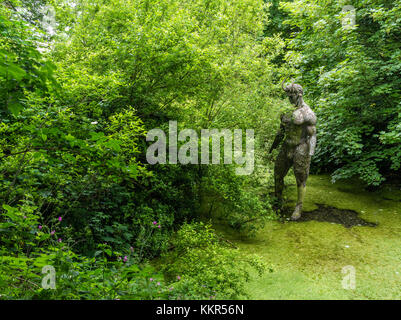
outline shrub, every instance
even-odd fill
[[[266,267],[265,263],[256,255],[250,256],[241,254],[238,249],[229,248],[224,244],[214,232],[210,225],[205,224],[201,222],[184,224],[172,240],[171,243],[175,249],[164,255],[164,263],[162,269],[168,280],[179,279],[178,284],[177,291],[185,289],[185,296],[182,298],[203,299],[235,299],[246,295],[244,288],[245,281],[249,281],[252,268],[260,275],[265,271]]]

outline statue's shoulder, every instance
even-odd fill
[[[304,113],[302,109],[303,108],[301,108],[293,111],[292,115],[292,119],[294,124],[299,125],[303,124],[305,121]]]
[[[303,117],[304,117],[304,121],[308,123],[310,125],[316,125],[316,123],[317,119],[315,114],[311,108],[307,105],[305,104],[302,109]]]

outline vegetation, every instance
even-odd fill
[[[299,81],[307,87],[307,95],[316,110],[320,122],[318,133],[319,146],[314,162],[315,168],[332,173],[333,180],[358,176],[369,185],[378,186],[388,178],[399,177],[401,153],[400,134],[400,97],[401,45],[399,39],[401,32],[399,21],[401,12],[401,1],[362,1],[348,3],[337,1],[303,1],[285,2],[282,7],[288,14],[288,19],[283,22],[292,26],[298,30],[288,44],[287,59],[295,64]],[[356,26],[341,25],[346,16],[342,11],[344,4],[352,4],[355,8]]]
[[[210,226],[222,224],[243,239],[257,236],[278,217],[272,210],[273,158],[265,152],[272,143],[282,112],[290,107],[280,87],[280,81],[289,76],[304,86],[306,99],[318,116],[318,146],[312,167],[316,171],[330,173],[333,180],[355,177],[363,181],[363,186],[382,186],[385,181],[400,179],[401,140],[400,57],[400,1],[371,0],[355,1],[357,25],[347,28],[342,27],[342,5],[337,1],[181,0],[0,0],[0,299],[232,299],[252,297],[246,289],[254,273],[267,277],[274,269],[262,251],[256,257],[245,253]],[[255,133],[255,166],[252,175],[236,175],[237,164],[223,164],[222,151],[219,165],[191,164],[148,164],[146,135],[151,129],[160,128],[168,132],[169,121],[177,121],[179,130],[190,128],[200,133],[202,129],[253,129]],[[42,286],[44,266],[52,266],[56,273],[56,288],[50,291]]]

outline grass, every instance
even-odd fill
[[[356,226],[348,229],[338,224],[313,221],[299,223],[271,221],[265,227],[255,238],[246,240],[236,239],[234,235],[226,235],[245,253],[255,253],[263,257],[273,270],[260,278],[255,278],[246,285],[251,299],[401,299],[401,190],[388,187],[378,192],[365,192],[362,186],[355,181],[339,182],[332,185],[329,176],[310,176],[307,186],[307,192],[304,210],[309,211],[315,209],[317,203],[325,204],[342,209],[351,209],[360,213],[360,217],[368,221],[378,223],[377,227]],[[356,286],[354,290],[344,289],[342,285],[343,274],[341,269],[346,266],[354,266],[356,273]],[[296,194],[296,187],[289,187],[285,192],[290,199],[295,200]]]

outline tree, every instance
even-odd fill
[[[5,117],[8,110],[16,114],[26,106],[26,93],[40,91],[44,93],[48,91],[48,85],[50,81],[56,90],[57,85],[54,81],[53,75],[54,65],[43,57],[42,53],[38,50],[39,36],[39,30],[33,26],[21,19],[18,13],[14,8],[10,9],[12,2],[6,1],[0,5],[0,107],[0,116]]]

